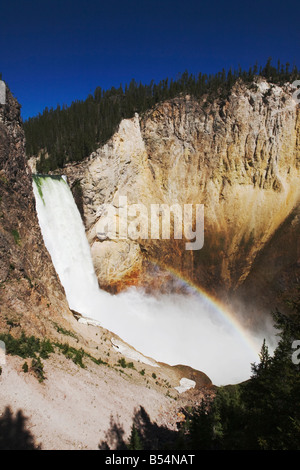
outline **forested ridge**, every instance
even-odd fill
[[[281,85],[287,82],[292,82],[300,77],[299,71],[296,66],[291,67],[289,63],[285,64],[278,62],[276,66],[272,66],[272,59],[269,59],[264,67],[253,66],[247,71],[241,69],[235,70],[229,69],[226,73],[224,69],[218,73],[209,75],[200,73],[196,75],[190,74],[186,71],[175,80],[167,78],[155,84],[153,80],[149,85],[144,85],[133,80],[127,85],[117,88],[113,87],[108,90],[97,87],[93,95],[89,95],[86,100],[72,102],[70,106],[59,106],[55,109],[47,108],[41,113],[35,117],[30,118],[24,122],[27,156],[40,156],[37,168],[38,173],[46,173],[62,167],[69,162],[79,162],[88,156],[100,146],[107,142],[109,138],[113,135],[122,119],[133,117],[135,113],[141,114],[160,102],[184,94],[189,94],[199,98],[206,94],[208,103],[217,96],[221,99],[226,99],[234,83],[239,79],[251,84],[256,76],[261,76],[273,83]]]

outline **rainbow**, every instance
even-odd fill
[[[187,286],[192,292],[200,294],[217,312],[225,321],[227,324],[233,328],[242,340],[245,345],[253,354],[259,358],[259,353],[262,345],[258,338],[254,339],[246,330],[238,320],[230,308],[221,301],[214,296],[195,284],[190,280],[186,278],[180,274],[174,269],[169,267],[167,268],[161,266],[159,262],[151,262],[153,264],[160,268],[166,269],[175,277]]]

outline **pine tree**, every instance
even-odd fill
[[[156,83],[152,80],[147,86],[132,79],[129,85],[104,90],[99,87],[83,101],[75,101],[69,106],[63,105],[56,108],[47,108],[40,114],[25,121],[24,126],[26,141],[26,150],[28,157],[35,156],[44,152],[48,154],[48,159],[42,158],[39,164],[39,171],[45,173],[63,167],[67,162],[80,161],[88,156],[113,135],[122,119],[133,117],[135,112],[143,113],[158,103],[168,99],[187,94],[199,99],[206,93],[208,103],[219,97],[225,100],[235,82],[239,79],[249,84],[258,73],[274,83],[282,84],[288,81],[295,81],[299,76],[298,68],[294,66],[291,72],[289,63],[284,66],[277,63],[277,68],[272,66],[272,60],[268,59],[266,66],[258,70],[257,64],[246,72],[240,66],[238,70],[230,69],[227,74],[224,69],[218,73],[209,75],[200,73],[195,76],[186,71],[175,79],[167,78]]]
[[[131,430],[131,432],[128,445],[128,450],[143,450],[143,448],[141,440],[139,433],[134,424],[133,423]]]

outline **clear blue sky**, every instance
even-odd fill
[[[175,0],[89,0],[85,1],[71,0],[9,0],[0,3],[0,71],[21,104],[23,118],[35,115],[46,107],[54,107],[58,104],[70,104],[72,100],[83,99],[98,86],[105,89],[127,83],[133,78],[144,83],[169,77],[174,77],[187,69],[192,73],[204,72],[208,73],[240,65],[247,68],[257,62],[263,66],[269,57],[300,66],[300,0],[263,1],[253,0],[202,1],[190,0],[179,1]]]

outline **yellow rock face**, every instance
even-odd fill
[[[121,287],[128,284],[143,284],[151,262],[164,268],[171,269],[193,283],[213,292],[222,288],[233,291],[245,281],[257,256],[300,201],[300,112],[292,98],[292,89],[288,86],[281,88],[261,80],[249,87],[237,82],[228,98],[207,102],[204,97],[200,102],[189,96],[182,97],[160,104],[142,116],[137,115],[132,119],[122,121],[117,132],[108,143],[79,165],[67,167],[66,172],[71,183],[79,178],[82,186],[85,223],[97,274],[101,285],[117,284]],[[205,232],[204,247],[197,251],[186,251],[185,240],[114,239],[109,236],[100,240],[97,234],[97,225],[103,216],[102,204],[112,204],[118,211],[120,196],[127,197],[128,204],[144,204],[150,213],[151,204],[194,204],[204,204],[205,216]]]

